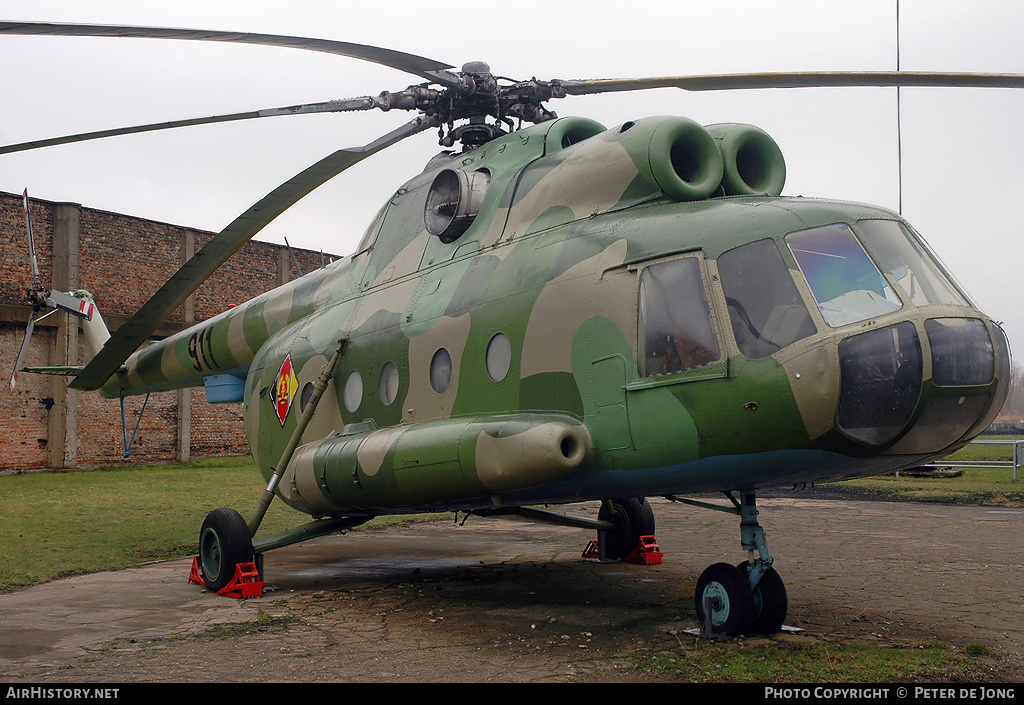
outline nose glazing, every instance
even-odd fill
[[[848,337],[839,343],[840,373],[840,392],[835,425],[844,435],[866,446],[882,449],[888,454],[916,454],[937,452],[980,433],[994,418],[1005,399],[1008,383],[1009,353],[1004,334],[999,327],[976,318],[932,318],[924,322],[923,331],[908,321]]]

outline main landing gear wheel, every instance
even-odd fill
[[[781,630],[788,610],[788,599],[784,583],[781,577],[774,568],[770,566],[753,589],[753,597],[755,605],[755,617],[751,626],[751,632],[758,634],[772,634]],[[749,565],[746,561],[737,566],[746,577],[749,573]]]
[[[735,514],[741,518],[741,546],[750,558],[737,566],[721,563],[710,566],[699,578],[695,594],[696,613],[706,635],[772,634],[781,630],[788,611],[788,600],[784,583],[776,570],[772,566],[773,560],[769,554],[764,529],[759,525],[755,491],[743,491],[739,500],[732,492],[724,492],[734,506],[731,510],[711,504],[679,498],[669,498],[690,504]]]
[[[201,528],[199,544],[200,565],[204,581],[209,590],[217,592],[229,583],[234,577],[237,565],[253,561],[253,548],[248,528],[245,521],[238,512],[230,508],[223,507],[214,510],[208,514]]]
[[[736,567],[726,563],[716,563],[706,569],[698,580],[695,595],[697,616],[706,631],[727,636],[734,636],[747,633],[755,617],[755,607],[753,594],[746,573]]]
[[[604,521],[611,521],[616,525],[612,531],[599,532],[599,541],[605,558],[617,560],[627,557],[638,545],[641,537],[655,535],[655,518],[649,503],[643,498],[625,498],[603,503],[598,518]],[[607,511],[610,503],[611,512]]]

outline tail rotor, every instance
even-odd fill
[[[95,306],[91,300],[80,298],[71,294],[53,290],[48,290],[42,286],[31,224],[28,193],[27,188],[23,194],[23,203],[27,236],[28,240],[29,258],[32,281],[31,287],[26,291],[26,300],[31,307],[23,343],[19,352],[10,380],[10,391],[15,391],[18,376],[29,348],[36,322],[50,314],[45,314],[37,319],[38,314],[46,308],[61,310],[84,319],[91,319]]]

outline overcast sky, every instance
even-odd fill
[[[439,2],[377,0],[372,3],[302,0],[285,2],[208,0],[165,3],[109,0],[0,0],[0,19],[179,27],[285,34],[373,44],[460,65],[470,60],[487,60],[495,74],[516,78],[599,78],[768,71],[889,70],[897,69],[897,5],[895,0],[830,0],[687,2]],[[5,68],[0,144],[108,128],[402,90],[421,79],[361,61],[300,50],[180,41],[0,36],[0,62]],[[275,118],[115,138],[0,157],[0,190],[18,193],[27,187],[33,196],[217,231],[273,188],[338,147],[363,145],[411,118],[407,112],[376,112]],[[1024,189],[1024,91],[1007,89],[902,89],[903,213],[928,240],[984,311],[1004,322],[1015,351],[1024,351],[1022,233],[1015,211]],[[786,194],[869,202],[896,210],[900,201],[896,89],[846,88],[689,93],[675,89],[565,99],[548,104],[560,115],[590,116],[609,127],[649,115],[685,115],[701,123],[749,122],[773,134],[787,160]],[[1024,4],[1016,0],[899,0],[899,63],[903,70],[1024,73]],[[350,254],[371,217],[388,196],[439,150],[434,130],[408,140],[342,174],[305,199],[256,238],[340,254]]]

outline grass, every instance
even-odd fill
[[[866,644],[787,640],[755,644],[701,642],[692,648],[686,648],[677,653],[662,654],[638,660],[634,667],[641,672],[674,677],[688,682],[741,683],[884,683],[937,680],[947,681],[958,678],[969,677],[975,666],[974,660],[941,644],[899,648]]]
[[[233,506],[246,518],[254,508],[265,484],[249,457],[198,460],[185,464],[104,468],[67,473],[30,473],[0,476],[0,590],[21,587],[71,575],[125,568],[150,561],[186,557],[197,553],[199,529],[208,511],[221,506]],[[270,507],[258,533],[258,538],[305,523],[310,517],[292,510],[278,499]]]
[[[1014,482],[1012,469],[1008,467],[989,468],[963,468],[963,474],[957,477],[913,477],[905,473],[897,475],[887,475],[828,484],[824,486],[845,490],[852,490],[893,500],[943,502],[963,504],[1019,507],[1024,506],[1024,468],[1018,469],[1018,479]],[[945,463],[1010,460],[1013,449],[1009,445],[971,444],[936,464],[943,467]],[[985,440],[1018,440],[1018,437],[1005,437],[989,436]]]

